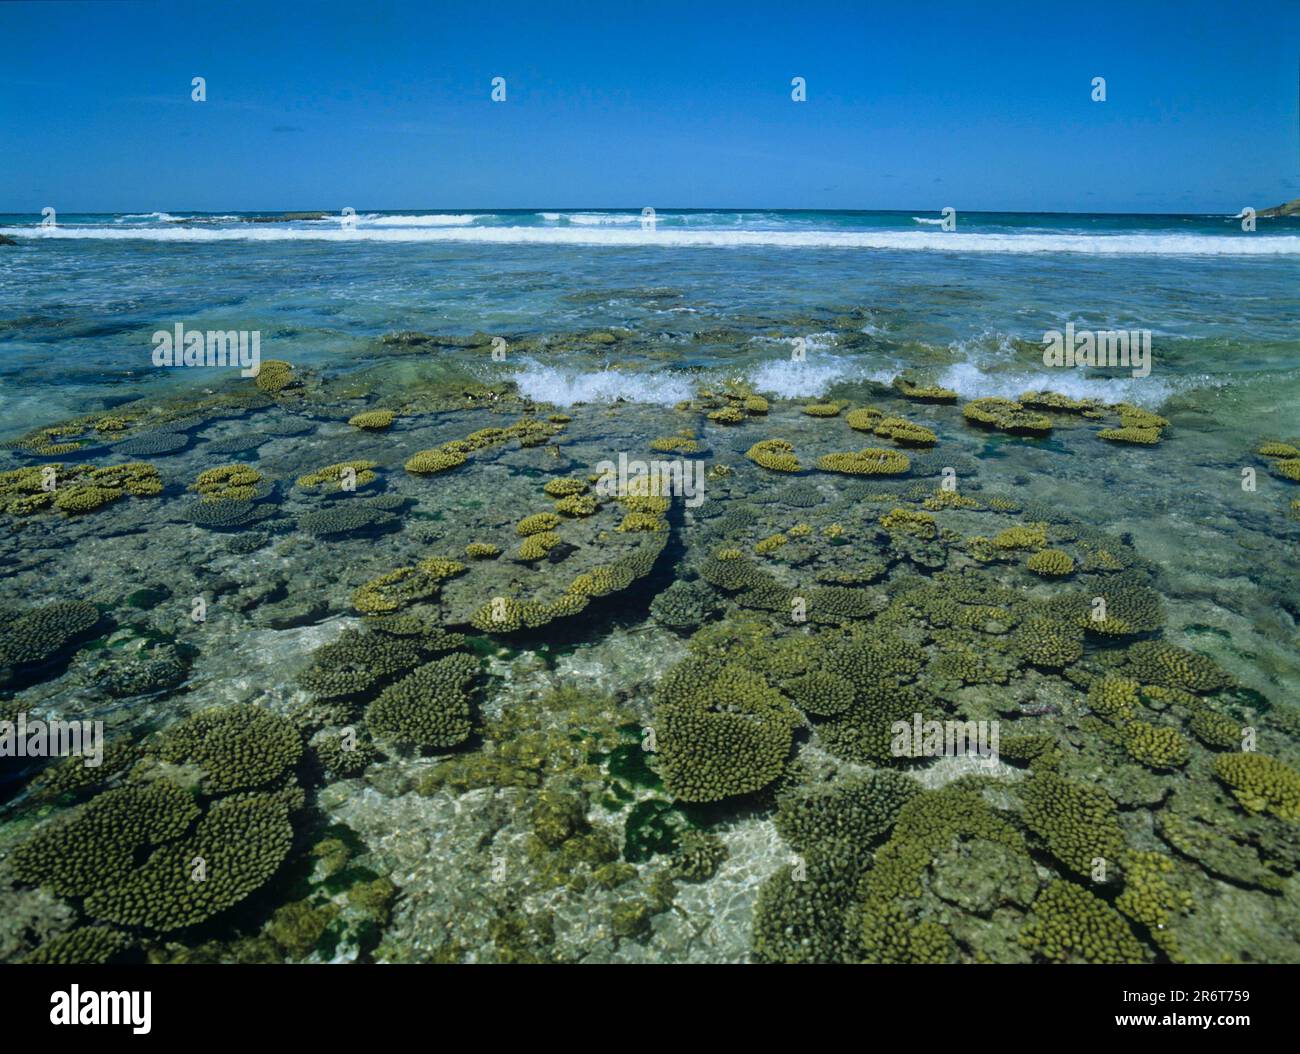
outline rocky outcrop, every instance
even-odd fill
[[[1258,218],[1277,218],[1298,215],[1300,215],[1300,197],[1291,201],[1261,211],[1257,213]]]

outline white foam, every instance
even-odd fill
[[[945,221],[940,218],[912,217],[913,221],[919,224],[936,226],[940,225]]]
[[[803,398],[820,396],[834,384],[845,381],[866,379],[887,383],[897,373],[896,369],[873,369],[863,360],[821,353],[813,357],[799,361],[788,359],[774,360],[755,367],[749,371],[748,381],[756,391],[782,398]]]
[[[550,227],[371,227],[363,224],[351,229],[328,223],[314,228],[269,227],[241,224],[239,228],[192,228],[144,229],[92,225],[5,228],[7,234],[27,238],[137,240],[185,242],[281,241],[462,242],[489,244],[548,244],[615,247],[840,249],[1025,254],[1068,253],[1119,256],[1300,256],[1300,235],[1247,236],[1174,234],[1108,235],[1055,234],[988,234],[951,232],[714,230],[650,229],[639,227],[639,216],[615,220],[638,225],[631,229],[613,229],[604,226]]]
[[[693,397],[693,384],[687,376],[661,372],[647,373],[604,369],[593,371],[572,371],[526,359],[513,378],[521,394],[535,401],[567,406],[577,403],[606,403],[620,400],[657,405],[673,405]]]
[[[1110,403],[1125,402],[1156,409],[1174,394],[1190,390],[1223,387],[1230,381],[1205,375],[1164,378],[1154,373],[1146,377],[1099,377],[1086,375],[1073,368],[1009,372],[987,372],[974,363],[956,363],[937,376],[937,385],[955,390],[964,398],[999,397],[1013,400],[1025,392],[1051,390],[1075,399],[1095,399]]]
[[[568,215],[564,217],[569,223],[584,226],[602,226],[638,223],[642,220],[640,215],[616,214],[585,214],[580,213]]]
[[[377,227],[398,227],[429,228],[469,225],[482,217],[476,214],[438,214],[406,216],[375,214],[368,214],[357,219],[358,224],[373,225]]]

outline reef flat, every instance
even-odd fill
[[[966,399],[926,375],[836,382],[814,398],[780,398],[740,380],[698,379],[676,404],[536,401],[511,382],[413,374],[408,351],[439,339],[404,332],[363,368],[344,371],[265,361],[258,377],[39,425],[9,445],[0,477],[5,604],[0,612],[0,718],[105,722],[104,761],[0,758],[0,958],[8,961],[871,962],[1300,962],[1300,711],[1296,706],[1296,436],[1205,435],[1195,408],[1150,409],[1044,391]],[[897,750],[897,723],[999,728],[998,752],[917,756]],[[1189,510],[1186,465],[1231,478],[1248,466],[1272,486]],[[614,466],[660,461],[678,485],[613,484]],[[1098,514],[1098,482],[1125,476]]]

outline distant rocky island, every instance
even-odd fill
[[[1300,197],[1291,201],[1261,211],[1257,213],[1258,218],[1276,218],[1296,215],[1300,215]]]
[[[326,218],[326,212],[289,212],[276,215],[251,216],[239,217],[242,222],[251,223],[284,223],[298,221],[320,220]],[[192,217],[174,218],[168,221],[175,224],[191,225],[201,223],[216,223],[226,221],[226,217],[217,216],[213,217]]]

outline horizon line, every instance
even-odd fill
[[[775,213],[878,214],[909,214],[939,213],[948,206],[917,208],[842,208],[779,206],[604,206],[595,205],[567,206],[546,205],[542,206],[446,206],[356,207],[358,215],[368,212],[374,213],[422,212],[428,214],[582,212],[623,212],[638,213],[648,207],[659,213],[758,212]],[[341,216],[341,210],[304,207],[223,209],[161,208],[140,209],[91,210],[59,208],[59,212],[71,215],[137,215],[183,213],[197,215],[271,215],[289,213],[319,213],[325,216]],[[1009,209],[964,209],[957,207],[956,212],[971,215],[1073,216],[1162,216],[1231,217],[1241,215],[1241,207],[1234,212],[1105,210],[1097,211],[1049,209],[1041,210]],[[42,216],[38,210],[0,211],[0,216]],[[1290,202],[1281,202],[1256,211],[1280,207]]]

